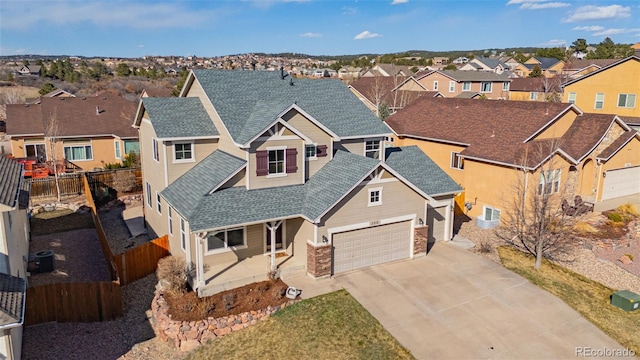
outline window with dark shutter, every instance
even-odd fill
[[[286,173],[295,173],[297,170],[297,149],[293,148],[288,148],[290,149],[286,149]]]
[[[257,159],[256,168],[256,175],[259,176],[264,176],[268,175],[268,151],[256,151],[256,161]]]
[[[317,157],[323,157],[327,156],[327,145],[318,145],[316,149],[317,149],[316,154]]]

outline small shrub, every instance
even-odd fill
[[[119,169],[123,167],[121,163],[106,163],[104,167],[105,170],[112,170]]]
[[[119,171],[114,174],[113,179],[113,186],[115,190],[119,193],[124,193],[131,192],[137,185],[137,180],[135,174],[131,171]]]
[[[629,253],[623,255],[627,256],[632,262],[634,260],[634,256],[631,254],[627,254]]]
[[[640,214],[634,205],[630,203],[625,204],[621,205],[615,209],[620,213],[624,215],[627,215],[635,218],[640,216]]]
[[[478,252],[483,253],[488,253],[492,252],[492,248],[490,243],[487,241],[481,241],[478,247]]]
[[[224,306],[226,311],[230,311],[234,306],[234,304],[236,299],[236,295],[231,293],[230,294],[226,294],[223,296],[223,300]]]
[[[579,221],[581,222],[577,222],[574,226],[574,230],[579,233],[582,234],[594,234],[598,232],[598,230],[592,226],[592,225],[587,222],[583,221]]]
[[[181,311],[187,313],[192,311],[195,305],[193,302],[185,302],[181,304]]]
[[[611,221],[610,222],[616,223],[623,222],[624,218],[622,214],[614,212],[607,214],[607,218]]]
[[[172,256],[168,256],[158,261],[157,276],[164,290],[177,295],[184,294],[187,289],[187,270],[186,263],[184,259]]]

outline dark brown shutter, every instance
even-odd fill
[[[295,148],[289,148],[287,149],[286,150],[286,173],[295,173],[297,170],[297,149]]]
[[[257,159],[256,168],[256,175],[259,176],[264,176],[268,174],[268,151],[256,151],[256,161]]]
[[[318,145],[316,149],[316,156],[319,157],[323,157],[327,156],[327,145]]]

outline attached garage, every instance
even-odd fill
[[[406,258],[410,258],[411,248],[411,221],[403,221],[389,224],[342,232],[333,234],[332,238],[333,246],[333,273],[335,274]]]
[[[604,184],[602,196],[602,200],[604,200],[640,193],[640,166],[633,167],[611,170],[606,171],[604,180]]]

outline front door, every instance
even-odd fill
[[[275,234],[275,251],[279,251],[284,249],[283,232],[283,224],[276,229]],[[266,251],[269,252],[271,251],[271,230],[266,226],[265,225],[266,237]]]

